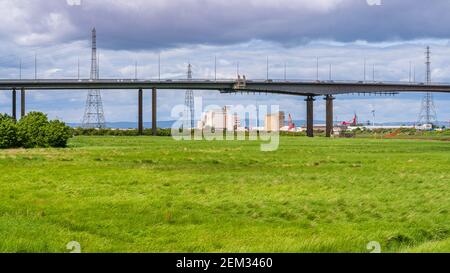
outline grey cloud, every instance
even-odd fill
[[[290,45],[308,41],[325,39],[346,42],[358,40],[373,42],[392,40],[412,40],[422,38],[448,38],[449,34],[446,26],[450,24],[450,19],[447,15],[450,10],[450,2],[446,0],[383,0],[383,6],[369,6],[365,0],[338,0],[318,1],[315,7],[305,1],[283,0],[278,5],[276,1],[232,0],[228,1],[202,0],[143,1],[139,0],[124,2],[109,0],[82,0],[82,6],[69,6],[63,1],[52,0],[46,1],[15,0],[27,16],[19,16],[16,22],[26,27],[14,27],[16,33],[10,35],[25,37],[29,35],[43,35],[42,43],[55,41],[66,42],[79,39],[87,39],[89,34],[88,30],[94,25],[98,28],[102,47],[114,49],[141,49],[174,47],[189,44],[229,44],[245,42],[251,40],[265,40]]]

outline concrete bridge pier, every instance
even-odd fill
[[[333,120],[334,119],[333,115],[333,100],[335,99],[332,95],[328,95],[324,98],[326,102],[326,137],[331,137],[331,136],[333,132],[334,123]]]
[[[314,100],[315,102],[314,96],[308,96],[306,100],[305,100],[307,103],[307,116],[306,120],[307,134],[308,137],[314,137]]]
[[[158,89],[154,88],[152,90],[152,134],[153,136],[157,136],[157,90]]]
[[[17,120],[17,92],[15,87],[12,91],[12,118],[15,120]]]
[[[25,90],[23,87],[21,90],[21,118],[23,118],[26,114],[25,103],[26,97]]]
[[[143,135],[144,126],[143,123],[143,91],[141,87],[138,92],[138,131],[139,135]]]

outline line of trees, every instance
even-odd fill
[[[73,135],[72,129],[63,122],[56,120],[49,121],[47,116],[40,112],[31,112],[17,122],[11,117],[5,114],[0,114],[0,149],[17,148],[46,148],[48,147],[63,148],[67,146],[67,142]]]
[[[77,128],[73,128],[73,132],[74,136],[138,136],[140,135],[138,130],[136,129],[126,129],[128,130],[114,129],[107,128],[101,129],[91,129]],[[171,129],[166,129],[158,128],[157,131],[157,136],[171,136]],[[146,129],[142,132],[144,136],[152,136],[153,132],[152,133],[152,129]]]

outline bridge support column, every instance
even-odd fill
[[[15,87],[12,91],[12,118],[15,120],[17,120],[17,92]]]
[[[333,113],[333,100],[335,99],[332,95],[328,95],[325,97],[326,105],[326,137],[331,137],[331,136],[333,132],[334,125],[333,118],[334,120]]]
[[[143,125],[143,90],[141,89],[139,89],[138,94],[138,131],[139,135],[143,135],[144,126]]]
[[[21,90],[21,118],[23,118],[26,114],[25,103],[26,97],[25,90],[23,87]]]
[[[314,111],[313,113],[314,107],[314,100],[315,102],[314,96],[308,96],[306,100],[305,100],[307,103],[307,117],[306,121],[307,125],[306,124],[307,130],[307,136],[310,137],[314,137]]]
[[[157,136],[157,90],[158,89],[154,88],[152,90],[152,134],[153,136]]]

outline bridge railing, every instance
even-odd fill
[[[11,82],[34,83],[53,83],[70,83],[77,82],[84,83],[88,82],[109,83],[113,82],[122,83],[137,83],[141,82],[143,83],[147,82],[158,83],[189,83],[187,82],[196,83],[237,83],[238,79],[189,79],[191,80],[183,79],[137,79],[103,78],[98,80],[82,79],[36,79],[38,80],[30,79],[0,79],[0,82]],[[423,82],[388,81],[362,81],[340,80],[318,80],[291,79],[287,80],[271,79],[267,80],[259,79],[247,79],[244,83],[264,83],[287,84],[355,84],[378,85],[383,84],[420,86],[423,85],[427,85]],[[438,82],[433,82],[428,85],[449,86],[450,83]]]

